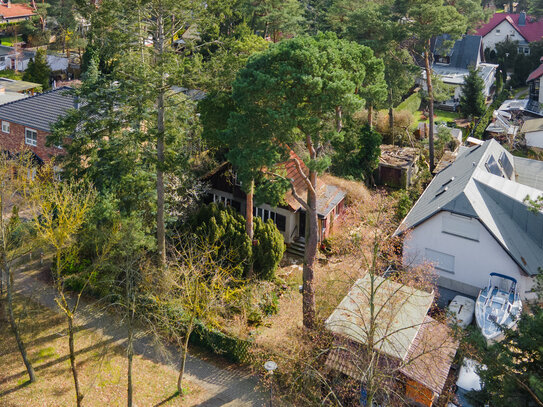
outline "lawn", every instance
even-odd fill
[[[23,74],[22,72],[17,72],[13,70],[5,69],[7,70],[0,70],[0,77],[17,80],[22,80]]]
[[[450,122],[460,118],[460,116],[458,112],[446,111],[435,109],[434,110],[434,121],[435,123],[442,122]],[[422,118],[422,112],[419,113],[421,113],[418,118],[418,122],[427,122],[430,120]]]
[[[49,407],[75,405],[75,398],[68,354],[68,344],[65,328],[65,319],[59,314],[26,299],[17,298],[16,307],[28,353],[36,371],[38,381],[30,385],[27,381],[27,375],[8,324],[0,321],[0,405],[8,407],[23,406],[45,406]],[[80,380],[84,396],[83,405],[88,406],[126,406],[126,370],[127,364],[124,348],[91,329],[81,326],[76,335],[76,343]],[[187,381],[187,393],[183,398],[175,397],[177,372],[171,368],[135,355],[134,360],[134,404],[141,406],[194,406],[201,403],[205,392]]]

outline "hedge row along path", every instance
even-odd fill
[[[263,406],[269,403],[269,394],[260,388],[258,380],[254,375],[237,370],[229,370],[218,367],[193,356],[189,355],[187,359],[185,374],[187,379],[206,391],[206,400],[197,407],[216,407],[220,406],[235,407],[242,407]],[[82,298],[79,306],[77,322],[78,326],[85,326],[99,331],[105,338],[122,345],[126,340],[126,332],[122,324],[112,315],[103,310],[98,310],[90,302]],[[40,272],[17,271],[15,275],[15,287],[18,294],[31,299],[48,308],[57,311],[58,307],[55,301],[55,289],[39,277]],[[134,352],[157,363],[168,364],[177,369],[179,357],[174,348],[158,348],[150,334],[141,331],[135,333],[134,344]]]

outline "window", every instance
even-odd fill
[[[213,194],[213,202],[220,203],[221,203],[226,206],[230,206],[232,202],[231,199],[221,196]]]
[[[5,121],[2,121],[2,132],[6,133],[10,133],[10,123]]]
[[[33,146],[37,146],[37,131],[32,129],[26,128],[25,131],[25,143],[28,145]]]
[[[282,215],[278,214],[276,214],[276,217],[275,222],[277,227],[279,231],[284,232],[286,231],[286,217]]]
[[[428,261],[432,263],[436,269],[444,271],[450,273],[454,273],[454,260],[455,260],[454,256],[449,255],[435,250],[429,249],[425,249],[425,256]]]
[[[500,33],[500,29],[497,29],[496,32],[498,35]]]
[[[253,216],[260,218],[265,223],[269,218],[275,223],[279,231],[284,232],[286,231],[286,217],[275,212],[271,210],[261,208],[253,207]]]

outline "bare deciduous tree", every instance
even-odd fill
[[[0,153],[0,295],[0,319],[4,316],[4,304],[7,303],[7,315],[11,328],[31,382],[35,382],[36,378],[33,367],[27,355],[26,347],[23,341],[17,321],[15,317],[13,300],[14,286],[14,264],[32,250],[35,242],[31,237],[30,229],[25,224],[21,218],[20,214],[28,203],[26,199],[39,182],[33,177],[34,169],[29,155],[23,154],[18,157],[10,157],[5,153]]]
[[[86,215],[90,208],[94,199],[94,190],[87,185],[80,183],[72,184],[56,182],[36,191],[34,225],[38,236],[45,245],[52,246],[54,250],[53,279],[57,293],[56,302],[60,309],[65,315],[67,320],[70,360],[76,395],[77,407],[81,406],[83,395],[80,388],[76,359],[76,354],[74,336],[74,328],[75,318],[83,291],[92,277],[93,273],[88,274],[82,288],[75,296],[72,301],[65,287],[65,277],[64,272],[71,255],[77,255],[75,239],[85,220]]]
[[[232,279],[232,271],[226,258],[218,260],[216,255],[218,248],[214,246],[210,246],[202,240],[184,236],[178,239],[180,243],[176,246],[171,248],[170,260],[164,278],[163,289],[155,295],[161,311],[160,325],[174,337],[180,352],[180,367],[177,385],[179,395],[183,394],[182,386],[190,337],[197,322],[213,325],[217,325],[217,317],[228,302],[244,290],[243,282]],[[183,316],[183,321],[172,320],[168,315],[171,310],[179,310]],[[181,321],[183,326],[181,333],[179,327]]]

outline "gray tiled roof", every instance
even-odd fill
[[[450,62],[449,67],[467,69],[471,66],[476,67],[477,62],[481,47],[482,37],[475,35],[464,35],[461,39],[456,40],[451,50],[446,47],[448,41],[451,41],[451,37],[446,34],[439,36],[435,39],[434,52],[439,55],[450,55]]]
[[[528,195],[533,198],[543,195],[543,183],[537,174],[543,169],[543,162],[515,158],[494,140],[488,140],[483,145],[471,148],[458,156],[456,161],[439,173],[435,177],[403,221],[396,233],[415,227],[441,211],[446,211],[478,219],[517,264],[529,275],[536,275],[543,262],[543,214],[531,212],[523,200]],[[504,153],[514,167],[511,179],[490,173],[485,166],[491,155],[497,163]]]
[[[23,99],[11,102],[0,106],[0,120],[4,120],[30,127],[36,129],[50,132],[52,123],[53,124],[69,110],[74,108],[74,97],[68,92],[71,88],[67,87],[63,87],[51,91],[39,94]]]

